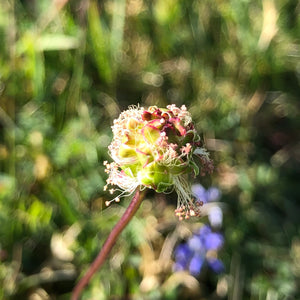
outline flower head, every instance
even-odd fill
[[[194,202],[189,185],[184,175],[192,172],[196,176],[199,172],[203,173],[212,171],[212,164],[205,149],[201,147],[201,143],[200,138],[195,129],[190,115],[185,106],[178,108],[173,104],[163,108],[152,106],[147,109],[133,106],[120,114],[119,118],[115,120],[112,127],[113,135],[113,139],[109,147],[109,152],[114,162],[110,163],[104,162],[108,175],[107,184],[119,186],[121,194],[113,200],[119,201],[121,195],[122,196],[131,194],[137,187],[154,189],[155,191],[167,193],[175,189],[178,195],[178,205],[176,212],[180,219],[194,215],[200,215],[199,202]],[[117,189],[109,189],[112,193]],[[197,161],[200,166],[200,171],[197,163]]]
[[[205,225],[193,234],[189,240],[185,243],[178,245],[175,251],[175,259],[174,270],[179,271],[188,270],[194,277],[199,275],[204,264],[207,264],[215,273],[219,273],[224,270],[224,266],[221,260],[217,258],[218,251],[223,247],[224,241],[223,235],[217,232],[212,231],[212,229],[207,225]]]

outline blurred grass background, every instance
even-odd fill
[[[84,292],[83,299],[265,299],[269,300],[299,299],[300,252],[299,157],[300,6],[298,1],[270,0],[187,1],[171,0],[77,0],[1,0],[0,10],[0,299],[68,299],[78,277],[85,271],[130,200],[106,208],[104,204],[112,196],[102,191],[106,178],[102,161],[108,160],[107,147],[112,137],[110,126],[119,113],[132,104],[165,106],[172,103],[187,106],[215,162],[215,171],[211,176],[194,180],[208,187],[212,185],[219,187],[223,195],[221,201],[225,203],[223,231],[226,245],[220,254],[226,268],[225,274],[217,275],[204,271],[198,279],[186,273],[172,273],[173,249],[180,242],[188,237],[195,228],[206,222],[205,218],[179,223],[173,213],[176,203],[176,195],[148,194],[136,217],[123,233],[105,265]]]

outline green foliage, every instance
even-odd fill
[[[0,299],[69,299],[72,288],[99,251],[105,239],[128,205],[129,199],[106,209],[105,202],[113,197],[102,190],[107,176],[104,171],[103,161],[110,160],[106,151],[112,136],[110,127],[120,111],[132,104],[165,106],[172,103],[187,106],[215,163],[215,171],[211,177],[199,178],[204,186],[217,185],[223,192],[225,246],[221,255],[226,267],[225,273],[218,276],[205,271],[196,279],[187,274],[172,274],[172,250],[207,218],[193,219],[179,223],[173,213],[176,203],[176,195],[148,194],[136,216],[122,234],[105,265],[84,292],[83,299],[299,299],[300,252],[299,199],[299,42],[300,30],[299,5],[298,1],[266,0],[197,1],[161,0],[53,1],[3,0],[0,6],[0,162]]]

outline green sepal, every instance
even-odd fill
[[[156,142],[160,137],[160,130],[154,127],[146,125],[142,130],[142,133],[145,139],[149,142],[154,145]]]
[[[119,156],[122,158],[129,158],[136,157],[136,151],[130,147],[123,144],[123,145],[120,146],[119,151]]]
[[[189,162],[191,168],[193,169],[195,177],[196,176],[199,174],[199,168],[196,163],[192,160]]]
[[[170,191],[173,185],[172,183],[159,182],[156,189],[156,192],[166,192]]]

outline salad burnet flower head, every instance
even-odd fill
[[[107,184],[104,189],[108,189],[108,185],[116,186],[119,188],[111,188],[108,190],[112,193],[118,190],[120,194],[112,200],[106,202],[107,206],[112,201],[120,201],[120,197],[129,195],[133,193],[138,186],[140,189],[149,188],[159,192],[167,193],[175,190],[178,195],[178,204],[175,212],[179,219],[188,218],[191,216],[200,216],[200,211],[201,203],[194,201],[190,187],[187,178],[188,174],[198,175],[199,171],[203,175],[208,172],[212,172],[212,163],[206,150],[202,145],[200,138],[196,131],[190,114],[184,105],[179,108],[174,104],[166,106],[168,108],[159,108],[153,105],[147,109],[140,107],[132,106],[120,114],[119,118],[115,120],[112,127],[113,135],[113,139],[109,147],[109,153],[113,160],[113,163],[104,162],[108,175]]]

